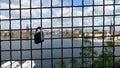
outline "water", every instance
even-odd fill
[[[63,52],[62,54],[61,49],[62,45],[61,47],[62,42],[61,44],[61,39],[53,39],[53,41],[52,39],[53,43],[51,43],[51,40],[45,40],[42,45],[40,44],[34,44],[34,41],[32,41],[32,59],[34,59],[36,64],[36,67],[34,68],[39,68],[41,67],[41,47],[42,49],[42,59],[45,59],[42,61],[43,65],[43,68],[48,68],[48,67],[50,68],[51,64],[52,64],[50,58],[57,58],[61,58],[61,57],[63,53],[63,57],[72,57],[72,48],[71,50],[72,44],[72,40],[70,39],[64,39],[63,42]],[[23,40],[22,42],[22,44],[19,39],[18,42],[16,39],[14,42],[13,40],[10,44],[10,41],[3,41],[1,43],[1,50],[2,50],[1,54],[2,60],[8,60],[12,59],[14,62],[14,60],[18,61],[16,60],[21,60],[21,52],[22,54],[22,60],[27,61],[25,60],[31,59],[31,42],[27,40]],[[74,54],[73,55],[74,57],[78,57],[79,55],[79,50],[81,49],[77,48],[73,50]],[[73,41],[74,45],[74,47],[80,47],[81,43],[80,41]],[[6,51],[11,49],[10,48],[10,46],[12,51],[13,49],[12,53],[11,51],[12,57],[10,57],[10,51]],[[5,39],[4,40],[9,38],[1,38],[3,39],[1,40]],[[51,44],[53,48],[51,51]],[[22,47],[22,53],[20,50]],[[53,57],[51,55],[51,53],[53,53]],[[52,61],[54,62],[58,61],[56,60]],[[11,47],[10,45],[11,43]],[[21,43],[22,45],[20,45]],[[4,63],[3,61],[2,63]]]
[[[64,59],[65,58],[69,58],[64,60],[68,61],[67,62],[71,59],[68,57],[72,57],[72,40],[70,39],[63,39],[63,43],[60,43],[62,42],[61,39],[53,39],[51,44],[51,39],[47,40],[46,40],[41,44],[43,45],[39,44],[34,44],[34,42],[33,40],[31,44],[31,42],[27,40],[22,40],[20,43],[20,40],[16,41],[18,40],[12,41],[10,44],[10,41],[3,41],[1,43],[1,51],[2,49],[1,56],[2,60],[8,60],[13,59],[11,60],[16,61],[21,60],[21,57],[23,61],[24,60],[23,62],[32,58],[35,62],[36,65],[35,68],[40,68],[41,66],[41,60],[40,60],[42,57],[43,61],[42,59],[42,64],[43,68],[51,68],[52,63],[51,62],[51,58],[55,58],[53,60],[53,64],[57,61],[59,61],[63,54]],[[73,53],[73,57],[80,57],[79,52],[80,54],[80,48],[82,45],[81,40],[73,40],[73,48],[74,46]],[[115,54],[118,56],[120,56],[119,51],[120,53],[120,47],[116,47],[115,50]],[[102,47],[96,48],[98,47],[94,48],[97,52],[101,53],[102,51]],[[101,43],[97,44],[99,43],[95,43],[96,46],[100,46],[102,45]],[[12,51],[11,53],[12,55],[10,58],[10,46]],[[62,44],[63,44],[63,50],[61,50]],[[4,40],[9,38],[1,38],[3,39],[1,40],[5,39]],[[22,49],[22,52],[19,50]],[[32,48],[32,52],[31,49],[31,47]],[[52,53],[53,55],[50,54]],[[10,45],[11,43],[11,47]],[[32,47],[31,46],[32,43]],[[51,49],[52,47],[52,51]],[[22,58],[21,56],[22,54]],[[2,63],[4,63],[3,61]],[[20,45],[21,44],[23,45]]]

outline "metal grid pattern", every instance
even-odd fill
[[[102,1],[101,4],[96,4],[96,0],[66,0],[58,0],[59,4],[55,5],[54,1],[57,1],[55,0],[48,0],[48,2],[44,0],[37,0],[39,5],[34,7],[34,0],[27,0],[29,7],[23,7],[24,0],[17,0],[19,5],[17,6],[20,6],[16,8],[11,4],[15,1],[10,0],[6,1],[8,2],[8,8],[2,8],[2,2],[5,0],[1,0],[1,4],[0,13],[1,17],[0,22],[0,56],[0,66],[6,62],[10,61],[10,68],[13,66],[12,61],[14,61],[19,62],[21,66],[25,61],[29,60],[31,61],[35,61],[35,68],[79,68],[88,67],[97,68],[99,67],[104,68],[108,67],[115,68],[120,67],[120,61],[118,61],[120,57],[119,50],[120,50],[119,43],[120,40],[117,40],[118,42],[117,46],[116,44],[116,40],[115,40],[114,40],[116,37],[119,38],[120,34],[119,29],[120,25],[118,22],[120,18],[120,13],[119,9],[117,12],[117,10],[120,6],[119,0],[111,0],[108,2],[113,2],[111,3],[105,3],[109,0],[99,0]],[[40,26],[45,34],[45,41],[39,44],[35,44],[34,42],[34,38],[33,36],[35,32],[35,27]],[[101,43],[95,43],[97,37],[95,31],[96,28],[101,30],[102,34],[102,36],[100,36]],[[109,27],[114,30],[112,31],[113,35],[108,36],[105,34],[110,32],[106,32],[105,30],[110,28]],[[106,37],[110,37],[110,41],[112,41],[113,45],[109,44],[107,47],[106,45]],[[8,17],[9,18],[1,18],[5,11]],[[86,9],[90,8],[90,14],[86,14]],[[25,31],[29,31],[28,38],[25,37],[27,37],[26,33],[24,38],[24,35]],[[12,11],[17,11],[18,15],[18,16],[14,17],[14,12]],[[25,23],[29,24],[27,29],[22,26],[26,26],[23,24]],[[80,13],[75,15],[76,11],[76,9],[82,13],[80,15]],[[40,11],[35,14],[32,12],[35,10]],[[55,10],[57,11],[56,14],[61,13],[57,16],[54,16],[55,14]],[[65,15],[65,11],[66,11],[70,12],[68,14],[70,15]],[[77,29],[79,34],[75,34],[75,29]],[[91,36],[88,36],[84,33],[91,33]],[[45,7],[44,3],[45,1],[47,5],[48,4],[50,5]],[[112,9],[111,10],[110,14],[106,11],[110,9]],[[46,16],[44,13],[46,12],[43,10],[48,10]],[[77,25],[74,24],[76,24],[75,20],[79,20]],[[96,15],[96,11],[100,11],[101,10],[102,11],[97,14]],[[30,67],[33,67],[33,63],[30,63]],[[25,14],[28,14],[28,17],[24,17]],[[66,22],[64,21],[68,21],[67,26],[65,26]],[[65,4],[65,1],[70,2],[67,4]],[[45,23],[46,19],[48,21],[46,25]],[[100,10],[96,10],[96,8],[100,8]],[[4,25],[4,23],[8,23],[8,25]],[[97,54],[99,55],[95,55],[95,52],[99,53]],[[22,14],[26,11],[29,11],[24,14]],[[100,22],[100,24],[98,24],[98,19]],[[110,23],[106,23],[106,21],[109,21]],[[86,20],[88,20],[87,24],[86,25]],[[107,10],[106,7],[110,7]],[[34,21],[38,21],[35,24]],[[25,68],[22,65],[21,68]],[[57,22],[58,26],[55,25]],[[91,41],[89,45],[89,43],[90,39]],[[113,25],[111,25],[111,22],[112,22]],[[110,58],[111,59],[106,59],[106,58]],[[13,25],[16,24],[17,22],[17,25]],[[33,25],[38,24],[35,26]],[[119,32],[118,34],[115,33]],[[36,17],[33,16],[36,15]],[[16,28],[13,27],[16,26]],[[8,36],[7,34],[8,31]],[[14,36],[16,35],[17,37]],[[97,63],[99,64],[94,64]]]

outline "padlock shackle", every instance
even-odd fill
[[[41,27],[37,27],[36,29],[36,33],[37,32],[39,28],[41,32],[42,30],[42,28]]]

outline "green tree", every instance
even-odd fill
[[[69,68],[77,68],[79,65],[78,60],[74,58],[72,59],[70,59],[70,63]]]
[[[66,62],[64,60],[60,60],[62,61],[55,62],[54,67],[55,68],[66,68]]]
[[[94,60],[94,63],[92,65],[95,67],[103,67],[103,64],[105,68],[108,68],[108,67],[105,66],[109,66],[109,68],[110,68],[114,68],[113,67],[114,62],[116,67],[116,65],[120,66],[120,60],[115,60],[115,62],[112,60],[116,57],[112,57],[114,56],[113,53],[113,45],[114,47],[113,42],[109,41],[107,42],[106,43],[106,47],[104,47],[104,52],[101,53],[103,54],[100,54],[98,59]]]
[[[10,32],[9,35],[12,39],[14,37],[14,33],[12,32]]]
[[[7,37],[7,33],[4,33],[4,37],[6,38]]]
[[[93,60],[88,57],[92,57],[93,55],[97,55],[98,54],[97,51],[93,50],[91,43],[92,42],[88,39],[85,39],[84,37],[84,46],[86,46],[80,49],[82,51],[79,53],[81,57],[82,55],[84,57],[83,60],[82,64],[85,66],[90,66],[90,63],[93,63],[91,61]],[[83,49],[84,50],[82,50],[82,49]],[[94,51],[94,52],[93,53],[93,51]]]
[[[81,51],[79,54],[79,55],[84,57],[82,58],[83,60],[82,64],[85,66],[89,67],[90,68],[92,67],[97,68],[103,68],[101,67],[108,68],[113,68],[113,64],[116,64],[114,66],[117,68],[119,68],[120,66],[120,59],[116,60],[115,61],[114,63],[113,59],[116,58],[112,56],[114,56],[113,51],[114,45],[113,47],[113,42],[110,41],[106,42],[104,49],[104,52],[103,50],[102,54],[99,55],[97,59],[95,59],[93,63],[92,63],[90,58],[88,58],[96,55],[98,55],[97,51],[94,50],[94,53],[92,49],[93,49],[91,46],[91,42],[87,39],[84,39],[84,45],[86,46],[80,49]],[[73,58],[70,60],[70,64],[69,68],[79,68],[80,66],[80,64],[77,59]],[[67,68],[66,62],[64,60],[60,60],[62,61],[55,63],[54,68]],[[110,67],[107,67],[108,66]]]

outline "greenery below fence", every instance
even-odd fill
[[[84,39],[84,43],[85,47],[82,49],[83,48],[79,49],[82,51],[78,54],[83,57],[83,62],[80,63],[79,60],[78,60],[75,58],[70,59],[69,62],[70,65],[67,65],[65,60],[64,59],[60,61],[56,62],[55,61],[54,68],[79,68],[83,66],[85,67],[92,68],[104,68],[102,67],[107,68],[114,68],[112,67],[116,68],[120,68],[120,59],[115,59],[115,57],[113,53],[114,51],[113,50],[114,46],[113,42],[106,42],[103,52],[100,54],[98,54],[98,52],[92,49],[94,48],[91,47],[91,43],[88,39]],[[95,60],[95,57],[92,63],[92,58],[91,60],[90,57],[93,58],[93,56],[98,56]],[[88,56],[89,58],[87,58]]]

